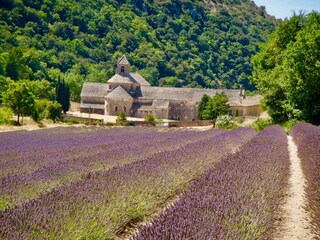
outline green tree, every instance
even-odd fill
[[[4,92],[8,89],[8,85],[7,78],[0,75],[0,102],[2,102],[2,96]]]
[[[263,102],[270,116],[277,122],[282,122],[293,119],[302,120],[315,124],[320,124],[320,93],[319,95],[320,84],[320,14],[315,11],[305,16],[301,14],[293,16],[291,19],[284,21],[270,38],[269,42],[263,45],[260,52],[254,57],[252,61],[254,69],[252,81],[264,96]]]
[[[205,111],[208,107],[209,106],[210,108],[210,102],[211,100],[209,96],[205,94],[204,94],[198,106],[198,119],[201,120],[205,120],[204,117],[205,119],[204,115]]]
[[[226,95],[222,93],[220,94],[218,93],[214,96],[213,96],[211,104],[212,112],[212,117],[213,119],[217,119],[218,116],[225,115],[229,113],[229,110],[228,99]]]
[[[40,80],[42,81],[36,80],[38,81],[32,81],[31,84],[33,85],[32,90],[35,97],[39,99],[48,99],[52,101],[55,100],[56,96],[55,90],[52,86],[50,82],[46,80]]]
[[[70,89],[68,85],[64,82],[64,80],[61,82],[59,78],[58,84],[56,88],[57,96],[57,101],[61,104],[63,112],[65,113],[69,110],[70,106]]]
[[[24,81],[14,82],[10,81],[8,89],[3,95],[3,101],[4,105],[12,109],[12,110],[17,116],[17,122],[20,123],[20,116],[30,116],[33,114],[35,107],[35,99],[33,93],[31,89],[31,85],[29,81]]]
[[[18,80],[21,75],[21,70],[23,63],[22,57],[23,55],[22,50],[18,47],[16,48],[12,48],[9,52],[9,56],[7,60],[6,69],[6,75],[12,79],[14,80]]]
[[[229,110],[228,99],[226,95],[222,93],[221,94],[217,93],[213,98],[210,98],[207,94],[203,95],[201,102],[199,103],[198,110],[198,119],[201,120],[213,120],[217,118],[219,116],[228,114]]]

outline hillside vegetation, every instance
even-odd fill
[[[281,23],[274,33],[270,37],[269,41],[261,46],[261,50],[253,59],[253,81],[264,98],[263,103],[271,117],[277,122],[284,122],[290,120],[294,120],[305,121],[314,124],[320,125],[320,93],[319,95],[320,84],[320,13],[315,11],[307,15],[301,13]]]
[[[26,79],[35,80],[47,80],[54,84],[60,77],[70,84],[72,100],[78,100],[83,81],[104,82],[114,74],[114,67],[117,60],[122,54],[126,54],[133,65],[133,70],[137,70],[154,85],[183,87],[223,87],[232,88],[242,84],[248,89],[253,89],[248,80],[252,70],[249,58],[257,52],[259,43],[266,41],[266,35],[274,30],[277,23],[276,19],[267,15],[264,7],[258,8],[251,0],[220,0],[206,1],[176,0],[172,1],[136,0],[119,1],[111,0],[20,0],[0,0],[0,78],[9,77],[14,80]]]

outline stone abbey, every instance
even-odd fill
[[[183,121],[193,121],[197,120],[197,115],[198,105],[205,93],[212,98],[216,93],[223,93],[229,98],[230,114],[242,116],[260,116],[260,101],[263,96],[245,96],[245,91],[241,88],[237,90],[221,89],[206,89],[184,88],[154,87],[149,84],[138,72],[130,72],[130,64],[126,57],[122,56],[117,64],[116,74],[105,83],[84,83],[81,94],[81,100],[80,111],[84,113],[93,113],[105,115],[113,115],[117,116],[121,112],[125,112],[127,116],[140,118],[144,118],[148,114],[152,114],[160,119],[169,119]]]

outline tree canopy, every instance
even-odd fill
[[[47,80],[55,86],[60,75],[70,87],[71,100],[79,101],[81,88],[84,81],[95,82],[105,82],[113,75],[116,61],[124,54],[128,55],[133,71],[137,70],[154,85],[199,87],[212,88],[219,87],[236,88],[242,83],[247,90],[254,87],[248,82],[252,71],[250,59],[257,51],[260,43],[266,40],[266,35],[274,30],[277,23],[276,19],[267,15],[264,8],[259,8],[250,0],[223,0],[203,1],[183,0],[163,1],[143,0],[123,0],[119,1],[111,0],[39,0],[35,1],[25,0],[18,1],[6,0],[1,2],[0,15],[0,76],[8,77],[14,80],[26,79],[33,80]]]
[[[4,105],[12,109],[12,111],[18,116],[17,121],[19,124],[19,120],[20,116],[31,116],[34,111],[35,107],[35,102],[34,95],[31,89],[30,88],[31,84],[30,86],[29,82],[25,81],[18,83],[11,81],[9,85],[8,89],[3,95],[3,99]]]
[[[271,36],[269,41],[262,45],[260,52],[252,59],[254,72],[252,80],[259,90],[264,96],[264,104],[271,117],[276,121],[281,122],[293,119],[301,120],[316,124],[320,124],[320,31],[320,14],[315,11],[307,15],[301,14],[295,15],[290,19],[283,22]]]
[[[217,93],[216,95],[211,98],[207,95],[205,94],[199,104],[198,109],[198,119],[201,120],[215,120],[219,116],[225,115],[229,113],[229,110],[228,99],[226,95],[222,93],[221,94]]]

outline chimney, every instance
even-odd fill
[[[239,96],[242,97],[243,97],[243,88],[241,84],[240,87],[240,91]]]
[[[245,95],[245,90],[244,90],[242,85],[240,85],[240,92],[239,93],[240,99],[245,99],[246,98]]]

